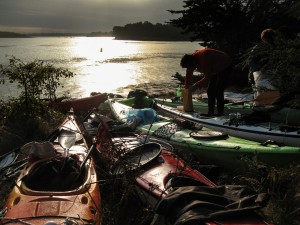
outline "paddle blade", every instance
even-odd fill
[[[11,152],[1,159],[0,164],[0,169],[4,168],[8,166],[14,162],[16,157],[16,153],[15,152]]]

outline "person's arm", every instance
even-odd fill
[[[199,81],[195,83],[191,86],[189,87],[189,91],[194,92],[206,82],[208,81],[206,80],[208,80],[206,76],[204,74],[204,77]]]
[[[213,59],[212,54],[206,54],[202,59],[201,73],[203,76],[203,78],[195,83],[194,86],[198,87],[198,88],[202,86],[207,82],[208,82],[209,78],[210,78],[212,73],[213,73],[212,63]]]
[[[194,68],[187,68],[186,70],[185,83],[184,87],[186,88],[190,88],[188,87],[192,84],[192,80],[194,69]]]
[[[208,80],[208,79],[206,74],[203,74],[203,78],[195,83],[194,85],[198,87],[200,87],[204,85]]]

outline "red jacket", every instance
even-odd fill
[[[185,87],[186,88],[188,88],[191,84],[191,82],[194,70],[196,70],[204,75],[204,76],[201,80],[196,83],[197,86],[201,86],[206,82],[210,80],[212,76],[226,69],[232,62],[231,58],[224,52],[217,50],[208,48],[204,48],[193,53],[194,56],[196,56],[196,64],[195,68],[187,68],[186,72]]]

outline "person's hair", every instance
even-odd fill
[[[265,43],[272,44],[273,46],[274,42],[274,37],[276,34],[276,32],[272,29],[268,28],[270,29],[266,29],[261,32],[261,40],[265,42]]]
[[[180,64],[182,68],[189,68],[194,66],[194,56],[190,54],[185,54],[182,58]]]

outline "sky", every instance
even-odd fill
[[[98,32],[111,32],[114,26],[123,26],[130,23],[143,22],[147,21],[151,23],[164,23],[170,20],[178,17],[178,15],[173,15],[166,10],[181,10],[183,5],[183,0],[0,0],[0,31],[16,32],[23,33],[56,32],[74,33]]]

